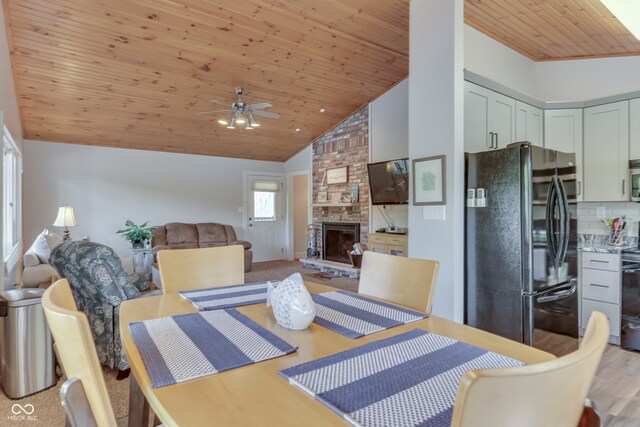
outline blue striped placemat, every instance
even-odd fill
[[[314,322],[320,325],[353,339],[390,328],[419,320],[425,318],[426,314],[378,301],[345,291],[340,290],[311,295],[316,305],[316,316]]]
[[[297,348],[290,345],[255,322],[234,309],[201,312],[155,319],[128,324],[131,335],[140,353],[154,388],[161,387],[194,379],[295,352]]]
[[[267,294],[267,282],[256,282],[247,284],[235,285],[203,289],[184,291],[179,291],[180,295],[195,306],[199,310],[209,310],[222,309],[262,303],[266,302]]]
[[[355,425],[360,426],[449,426],[459,380],[464,373],[471,370],[520,366],[525,363],[477,347],[419,329],[415,330],[283,370],[278,372],[293,384],[311,395]]]

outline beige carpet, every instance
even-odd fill
[[[65,425],[65,416],[64,411],[60,403],[60,390],[63,380],[59,379],[57,385],[44,391],[35,394],[18,400],[10,400],[4,393],[0,393],[0,426],[11,425],[50,426],[54,427],[59,426],[61,427]],[[129,383],[128,379],[120,381],[115,381],[117,370],[111,370],[107,368],[103,368],[103,372],[107,387],[117,419],[124,419],[127,415],[128,411]],[[23,405],[30,404],[34,406],[34,413],[30,416],[37,416],[37,420],[20,422],[21,421],[11,421],[6,418],[11,415],[11,408],[14,403],[19,403]]]
[[[6,419],[11,415],[11,407],[14,403],[27,404],[32,404],[35,410],[32,416],[37,416],[37,421],[24,422],[25,425],[34,426],[65,426],[65,414],[60,402],[60,390],[63,380],[59,380],[56,386],[36,394],[17,400],[12,400],[6,397],[4,393],[0,393],[0,426],[22,424],[22,422],[14,422]],[[318,274],[317,270],[305,267],[299,261],[275,261],[273,262],[254,263],[251,272],[245,274],[245,282],[253,282],[267,280],[281,280],[296,272],[301,273],[304,279],[352,291],[357,291],[358,281],[341,277],[335,277],[324,274]],[[119,425],[126,425],[128,412],[129,380],[115,381],[117,371],[104,368],[103,372],[110,397]]]

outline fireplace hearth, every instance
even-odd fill
[[[322,222],[322,259],[349,264],[351,263],[347,252],[352,249],[355,242],[360,242],[360,223]]]

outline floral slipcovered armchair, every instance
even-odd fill
[[[123,268],[121,261],[112,248],[97,243],[86,241],[69,241],[56,246],[52,251],[49,262],[57,271],[60,276],[68,280],[78,309],[87,315],[99,358],[101,364],[124,371],[129,367],[122,347],[119,326],[119,314],[121,302],[150,294],[150,278],[148,274],[133,273],[128,275]]]

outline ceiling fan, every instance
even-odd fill
[[[276,119],[280,118],[279,114],[274,113],[262,110],[272,107],[272,103],[264,102],[252,104],[248,104],[241,98],[244,94],[243,88],[239,87],[235,91],[238,96],[237,100],[231,104],[227,101],[212,99],[210,102],[228,107],[226,109],[201,112],[196,114],[210,114],[226,112],[226,117],[217,120],[219,124],[225,126],[229,129],[235,129],[237,125],[244,125],[244,129],[251,130],[261,125],[255,120],[254,116]]]

